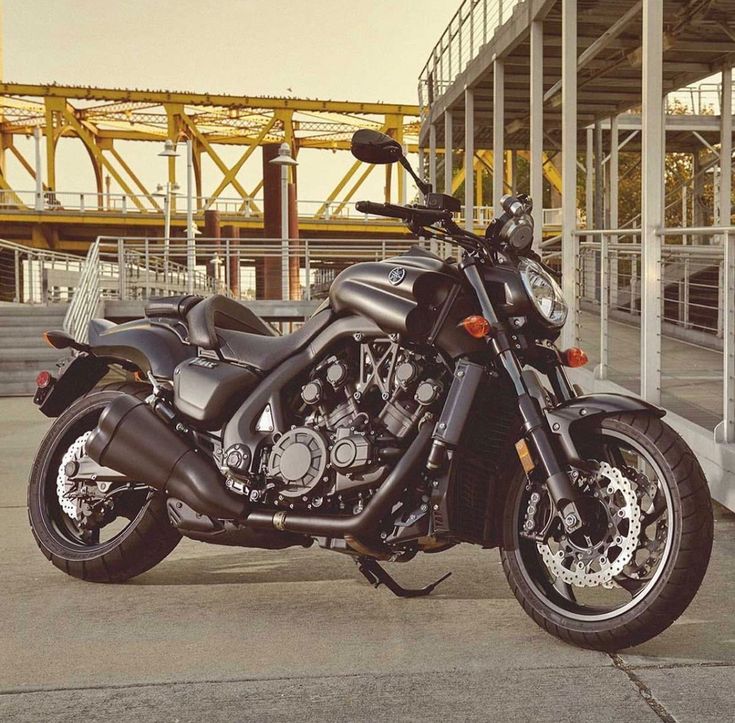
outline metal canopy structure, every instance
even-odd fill
[[[50,240],[54,246],[70,237],[90,241],[83,227],[89,223],[113,233],[135,225],[147,233],[163,223],[161,195],[145,185],[123,142],[159,142],[186,138],[192,140],[198,213],[211,208],[220,210],[226,223],[255,232],[262,227],[262,210],[258,198],[263,182],[247,189],[238,177],[245,165],[261,162],[253,154],[259,146],[287,142],[293,150],[312,149],[335,152],[348,150],[352,133],[359,128],[371,128],[391,134],[411,152],[417,151],[418,107],[413,105],[268,97],[261,97],[11,83],[0,83],[0,221],[12,225],[16,238],[29,228],[37,232],[29,237],[41,246]],[[396,233],[396,226],[350,213],[353,196],[372,169],[344,154],[345,172],[329,194],[302,211],[302,229],[307,233]],[[92,166],[96,187],[80,191],[59,186],[57,146],[60,138],[79,138]],[[41,204],[10,185],[5,170],[10,158],[26,173],[28,187],[41,186]],[[27,158],[14,140],[40,133],[43,144],[44,178],[36,179],[41,159]],[[406,174],[386,172],[386,197],[406,198]],[[207,157],[220,176],[207,188],[201,165]],[[241,148],[235,161],[226,160],[222,148]],[[174,158],[168,164],[168,182],[177,183]],[[107,177],[115,189],[114,195],[105,186]],[[94,211],[104,214],[93,219]]]
[[[562,342],[595,348],[595,374],[583,378],[588,387],[629,390],[677,411],[671,418],[704,461],[716,498],[735,509],[735,230],[732,219],[732,67],[735,62],[735,1],[719,0],[464,0],[432,50],[418,80],[421,117],[420,145],[428,151],[428,169],[448,190],[453,186],[458,164],[463,167],[466,216],[480,199],[477,157],[492,157],[492,199],[514,189],[530,192],[536,201],[536,244],[550,263],[559,265],[566,297],[573,305]],[[541,227],[549,162],[561,176],[561,236],[544,242]],[[640,182],[634,210],[620,198],[622,156]],[[715,103],[689,102],[701,89],[690,86],[719,73],[723,81],[712,88]],[[516,177],[516,158],[523,153],[529,159],[527,177]],[[672,352],[672,338],[693,345],[689,356]],[[688,169],[683,180],[673,184],[675,161]],[[667,110],[667,100],[678,99],[686,86],[683,104]],[[666,224],[676,209],[677,225]]]

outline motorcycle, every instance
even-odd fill
[[[549,633],[578,646],[610,651],[638,644],[664,631],[686,608],[702,583],[712,548],[713,514],[706,479],[691,449],[663,420],[663,409],[631,396],[583,393],[571,383],[566,371],[587,361],[581,348],[559,350],[555,344],[569,312],[554,273],[533,251],[532,201],[525,195],[503,197],[502,212],[480,237],[452,220],[461,207],[455,198],[436,192],[414,172],[395,139],[362,129],[352,136],[354,157],[372,164],[401,163],[413,177],[425,202],[412,205],[360,202],[359,211],[402,220],[416,236],[450,242],[461,249],[461,259],[444,259],[417,246],[397,258],[353,264],[336,277],[322,306],[296,332],[281,336],[245,306],[223,296],[181,296],[151,300],[142,319],[117,325],[97,318],[89,323],[89,342],[81,343],[60,330],[45,334],[54,348],[73,350],[57,372],[39,374],[35,403],[54,420],[35,458],[27,491],[31,529],[44,555],[66,574],[94,582],[121,582],[152,568],[172,551],[182,536],[214,544],[273,549],[313,545],[351,556],[367,580],[405,598],[429,594],[444,578],[417,590],[401,586],[381,562],[408,562],[419,553],[439,553],[461,543],[499,549],[509,586],[528,615]],[[96,387],[112,366],[134,374],[137,381]]]

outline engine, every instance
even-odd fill
[[[446,370],[440,358],[404,347],[394,338],[364,340],[355,334],[355,341],[323,361],[295,386],[291,403],[293,425],[289,430],[273,433],[273,445],[262,448],[256,461],[257,475],[238,475],[239,450],[229,449],[226,454],[228,487],[247,496],[253,501],[291,509],[325,507],[336,512],[358,514],[367,500],[384,479],[413,436],[419,421],[443,397],[445,385],[442,380]]]

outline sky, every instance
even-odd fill
[[[289,0],[218,0],[209,3],[198,0],[107,0],[3,0],[3,77],[5,81],[231,93],[250,95],[284,95],[341,100],[417,103],[417,77],[431,50],[459,4],[458,0],[407,0],[399,3],[386,0]],[[347,159],[310,159],[300,167],[300,195],[319,193],[348,163]],[[86,173],[75,160],[75,149],[59,147],[60,165],[64,166],[58,185],[89,185]],[[145,179],[163,174],[155,165],[152,150],[129,151]],[[377,173],[372,185],[382,185]]]

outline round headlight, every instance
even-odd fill
[[[561,289],[555,280],[539,263],[523,257],[519,263],[519,270],[525,288],[537,311],[546,323],[554,327],[560,327],[564,325],[568,312],[568,307],[563,297]]]

